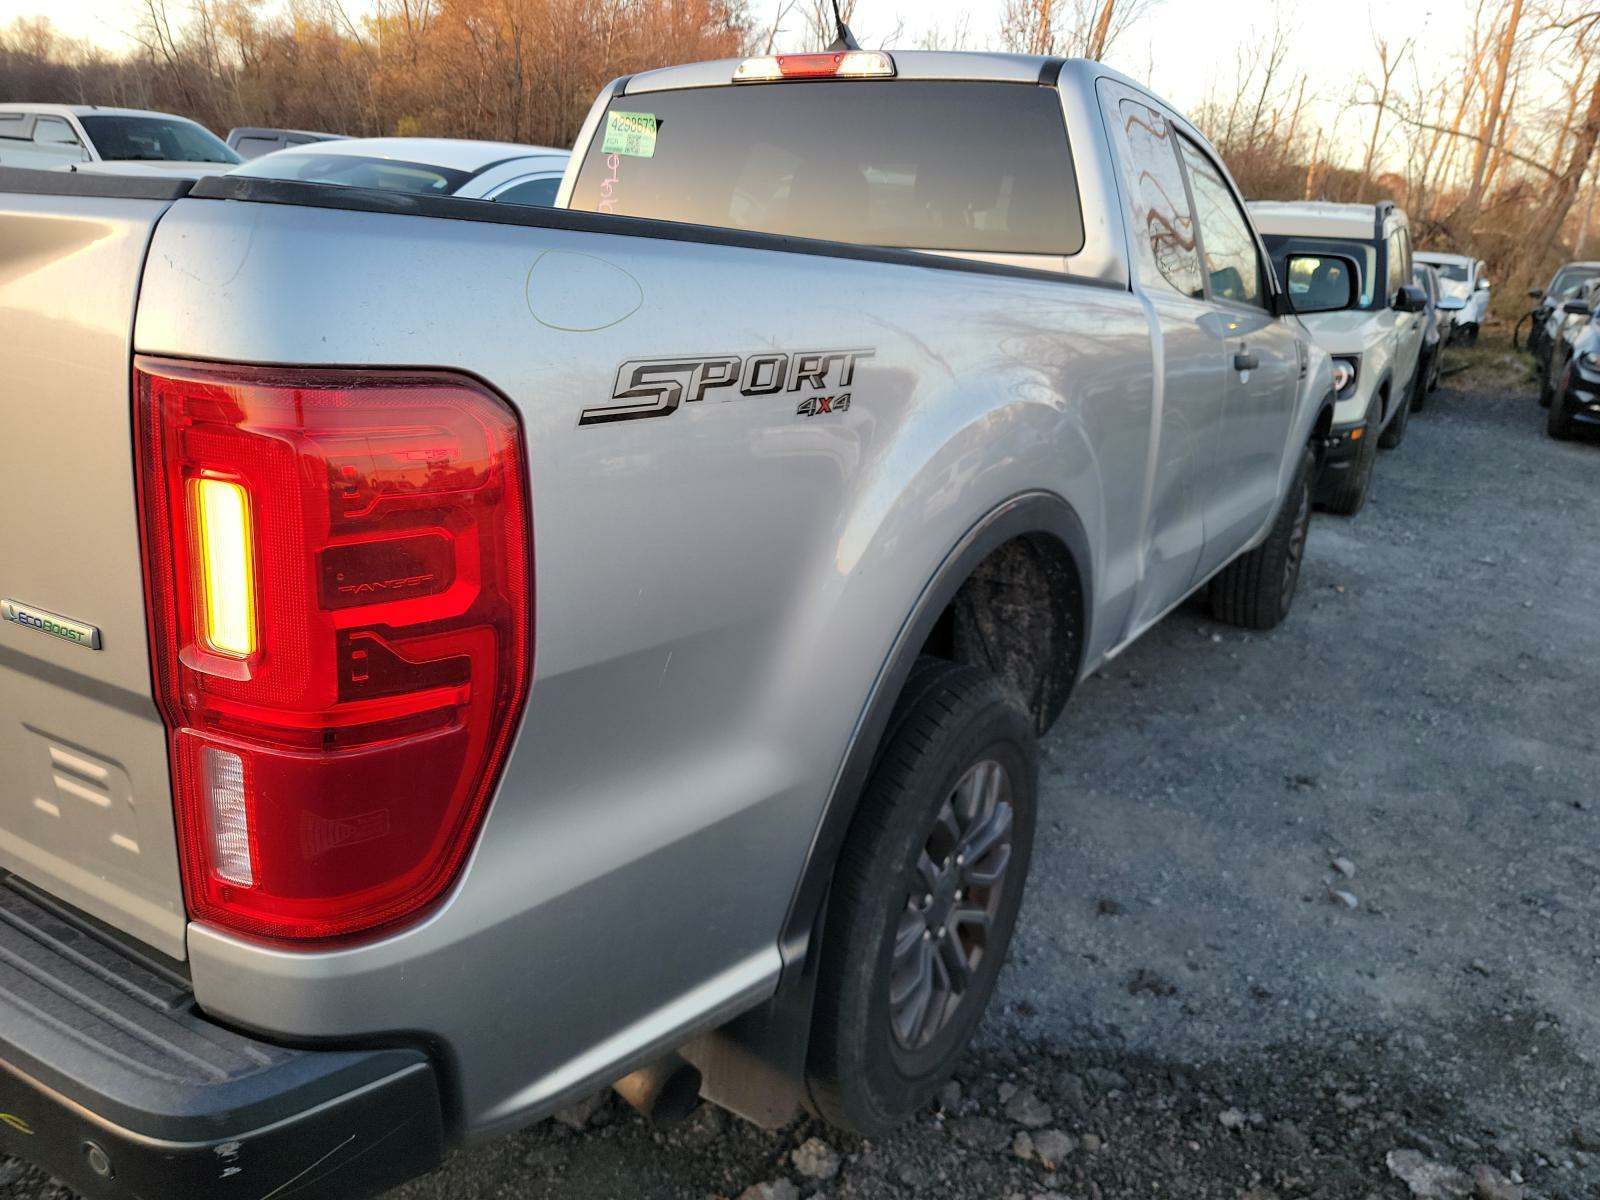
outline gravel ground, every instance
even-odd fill
[[[893,1137],[869,1144],[807,1123],[770,1135],[704,1105],[689,1122],[659,1132],[605,1097],[596,1110],[465,1150],[391,1199],[660,1200],[963,1197],[1086,1200],[1137,1197],[1364,1200],[1418,1196],[1600,1198],[1600,728],[1595,680],[1600,634],[1600,441],[1550,442],[1521,366],[1501,352],[1479,351],[1412,422],[1404,446],[1382,456],[1371,503],[1357,519],[1317,518],[1296,608],[1285,626],[1267,637],[1213,625],[1197,605],[1172,616],[1082,689],[1045,745],[1041,827],[1023,920],[992,1014],[940,1105]],[[0,1194],[39,1200],[59,1193],[37,1173],[0,1161]]]

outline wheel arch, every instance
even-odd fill
[[[1028,546],[1047,561],[1053,572],[1070,572],[1070,578],[1057,574],[1051,585],[1076,592],[1076,605],[1067,611],[1077,627],[1069,655],[1032,697],[1017,696],[1033,714],[1038,732],[1050,727],[1069,696],[1091,639],[1093,582],[1089,540],[1083,523],[1068,502],[1053,493],[1038,491],[1010,497],[973,525],[936,568],[907,615],[865,701],[834,782],[791,904],[782,939],[786,979],[806,953],[837,855],[873,763],[890,714],[917,658],[939,642],[942,624],[952,622],[956,606],[971,597],[972,584],[989,581],[987,570],[1014,547]],[[995,658],[1006,659],[1006,648],[990,642],[948,656],[994,669]],[[1003,664],[995,673],[1016,693],[1015,680]],[[1051,600],[1061,601],[1064,594],[1052,591]],[[1008,584],[1002,579],[993,581],[1002,591]]]
[[[822,921],[834,870],[894,707],[916,661],[955,619],[951,613],[976,581],[997,591],[1002,602],[1015,580],[985,569],[1019,548],[1050,577],[1053,603],[1075,590],[1078,607],[1069,610],[1077,626],[1069,659],[1036,696],[1035,725],[1047,727],[1069,697],[1091,641],[1093,582],[1090,542],[1083,522],[1068,502],[1052,492],[1033,491],[1010,497],[972,525],[932,572],[906,616],[862,706],[792,896],[779,942],[784,967],[774,997],[684,1051],[704,1072],[703,1094],[763,1125],[782,1124],[786,1107],[806,1102],[806,1068]]]

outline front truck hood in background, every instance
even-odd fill
[[[1345,310],[1334,312],[1311,314],[1301,317],[1302,322],[1321,347],[1333,355],[1363,354],[1372,344],[1383,336],[1378,313],[1364,310]]]
[[[0,453],[0,597],[23,619],[0,622],[0,868],[173,958],[184,957],[186,930],[163,725],[152,699],[130,436],[130,365],[133,313],[143,260],[165,201],[0,193],[0,312],[5,313],[6,377],[0,407],[6,428]],[[99,635],[71,639],[87,625]]]

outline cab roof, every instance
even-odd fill
[[[1416,251],[1414,257],[1430,263],[1448,263],[1470,267],[1480,261],[1476,256],[1452,252],[1436,251]]]
[[[1391,200],[1372,203],[1337,203],[1321,201],[1250,201],[1247,206],[1260,233],[1282,236],[1329,237],[1366,241],[1383,237],[1389,227],[1408,225],[1405,214]]]
[[[180,120],[195,124],[191,119],[174,114],[160,111],[91,105],[75,105],[48,103],[8,102],[0,104],[0,113],[18,113],[78,117],[99,115],[118,116],[151,117]]]

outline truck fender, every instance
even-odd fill
[[[785,1123],[805,1097],[805,1068],[816,983],[817,949],[835,864],[875,761],[881,739],[899,695],[935,625],[968,578],[990,554],[1012,540],[1030,534],[1056,538],[1071,556],[1084,598],[1079,654],[1090,644],[1089,622],[1093,612],[1090,545],[1083,523],[1068,502],[1052,492],[1030,491],[1009,498],[972,525],[934,570],[904,620],[861,709],[802,870],[779,941],[784,967],[773,998],[683,1050],[704,1074],[702,1094],[769,1129]]]

